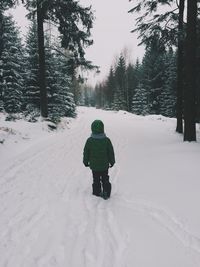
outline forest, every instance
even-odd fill
[[[54,122],[58,122],[61,117],[76,116],[76,105],[83,105],[112,110],[124,110],[138,115],[159,114],[177,119],[176,131],[183,135],[183,141],[196,141],[196,125],[200,120],[200,38],[199,1],[181,0],[143,0],[131,1],[133,7],[127,11],[127,16],[138,15],[132,32],[138,32],[140,44],[145,46],[145,53],[143,59],[131,62],[123,51],[115,61],[105,79],[92,88],[84,82],[84,78],[80,76],[80,70],[94,70],[98,72],[98,67],[85,58],[85,49],[93,44],[91,32],[95,18],[91,7],[82,7],[80,2],[72,0],[24,0],[20,1],[6,0],[0,3],[0,112],[6,112],[8,120],[14,120],[23,116],[30,121],[36,121],[41,116]],[[7,14],[9,10],[21,2],[28,10],[28,17],[30,21],[29,30],[24,43],[23,43],[18,29],[12,16]],[[51,35],[52,29],[56,29],[59,37],[54,40]]]

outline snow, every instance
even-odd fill
[[[5,121],[4,115],[0,114],[0,167],[0,267],[62,267],[66,266],[75,267],[178,267],[200,267],[200,216],[198,205],[200,199],[199,190],[200,186],[199,171],[200,141],[190,143],[182,141],[182,136],[174,132],[176,121],[162,116],[151,116],[141,117],[122,111],[116,112],[80,107],[77,118],[64,120],[57,131],[50,131],[46,122],[31,123],[21,120],[14,122]],[[85,142],[90,133],[90,125],[94,119],[103,119],[107,136],[112,140],[116,156],[116,165],[110,169],[110,178],[112,185],[112,196],[108,201],[92,196],[91,191],[92,178],[91,171],[82,165],[82,153]]]

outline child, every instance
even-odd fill
[[[91,128],[92,132],[91,136],[87,140],[84,149],[83,158],[83,162],[86,167],[88,166],[91,168],[93,175],[93,195],[101,196],[105,199],[109,198],[111,193],[111,184],[109,181],[108,171],[109,167],[112,167],[115,163],[115,157],[113,147],[111,142],[109,138],[105,136],[104,129],[104,123],[100,120],[96,120],[92,123]],[[103,187],[103,190],[100,188]]]

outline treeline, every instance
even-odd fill
[[[107,78],[104,82],[97,85],[95,89],[96,95],[97,106],[105,108],[120,110],[120,109],[129,111],[139,115],[156,114],[161,114],[170,117],[174,117],[176,114],[175,110],[176,94],[176,53],[171,49],[167,50],[163,47],[160,46],[158,38],[155,35],[155,37],[147,48],[143,59],[141,63],[137,59],[136,63],[127,63],[126,57],[121,54],[117,60],[116,64],[110,68],[109,74]]]
[[[199,0],[178,0],[180,1],[172,0],[166,0],[158,1],[154,0],[148,1],[140,0],[136,0],[135,5],[129,12],[139,14],[136,24],[136,28],[133,30],[138,32],[142,43],[147,46],[151,43],[155,34],[158,36],[160,44],[166,48],[171,47],[176,47],[177,55],[177,70],[176,93],[177,96],[176,101],[176,115],[177,121],[176,132],[185,134],[183,136],[184,141],[196,141],[196,123],[199,119],[199,82],[197,78],[199,71],[199,36],[200,36],[198,15],[199,11]]]
[[[0,112],[5,112],[7,115],[7,119],[15,119],[19,114],[23,114],[29,121],[34,121],[41,115],[55,122],[59,121],[60,117],[71,116],[75,116],[76,112],[76,106],[80,93],[80,82],[82,82],[78,75],[77,67],[93,68],[90,62],[86,61],[84,55],[84,48],[93,43],[89,38],[93,18],[90,9],[79,6],[77,2],[71,1],[53,1],[45,0],[22,1],[29,11],[29,27],[25,42],[22,42],[19,30],[12,16],[8,14],[7,10],[15,6],[17,1],[8,0],[0,3]],[[57,29],[56,40],[51,36],[51,32]],[[81,27],[81,19],[85,26],[84,31]],[[70,11],[66,15],[66,8],[71,7]]]
[[[121,109],[127,110],[139,114],[162,114],[168,116],[177,118],[176,132],[184,133],[184,141],[196,141],[196,124],[200,119],[200,63],[200,23],[198,16],[200,9],[198,0],[164,0],[160,1],[152,0],[148,1],[142,0],[136,0],[133,7],[128,13],[137,13],[136,26],[133,32],[137,31],[142,44],[146,47],[146,52],[141,63],[127,63],[123,55],[120,56],[116,65],[111,67],[108,77],[104,82],[99,84],[95,89],[97,98],[97,105],[104,108]]]

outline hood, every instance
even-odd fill
[[[100,120],[96,120],[92,123],[91,127],[92,133],[95,134],[100,134],[104,133],[104,125],[102,121]]]

